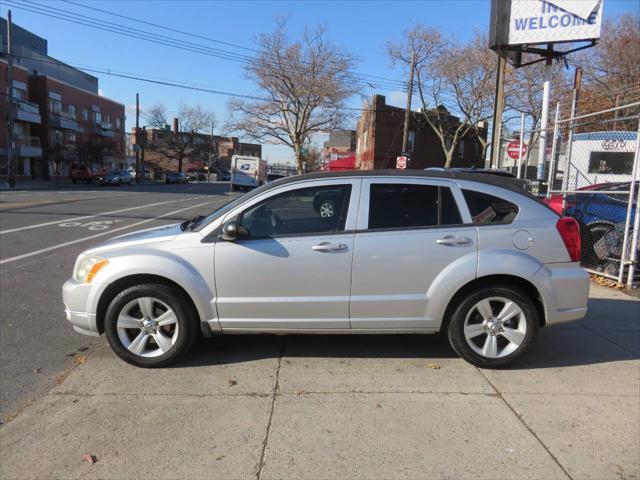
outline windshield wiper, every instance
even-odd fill
[[[202,215],[198,215],[192,219],[183,222],[180,226],[182,231],[185,231],[188,227],[191,231],[192,230],[194,226],[205,218],[206,217]]]

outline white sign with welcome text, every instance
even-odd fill
[[[511,5],[509,33],[509,45],[537,44],[597,39],[600,35],[603,6],[603,0],[583,0],[578,4],[573,0],[512,0]],[[577,4],[581,8],[576,8]]]

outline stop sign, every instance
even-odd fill
[[[519,140],[514,140],[509,143],[507,147],[507,153],[510,158],[516,160],[520,159],[520,144]],[[527,150],[526,143],[522,147],[522,154],[525,155]]]
[[[407,158],[403,156],[399,156],[397,157],[396,168],[399,169],[406,169],[407,163]]]

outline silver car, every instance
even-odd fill
[[[143,367],[165,366],[188,351],[197,335],[256,332],[281,333],[445,333],[455,351],[472,364],[484,367],[502,367],[528,351],[541,327],[582,318],[586,313],[589,284],[587,273],[579,266],[580,236],[576,221],[560,217],[506,179],[470,173],[369,171],[304,175],[278,180],[234,200],[204,218],[120,236],[79,255],[72,276],[62,288],[67,318],[78,332],[93,335],[105,334],[114,352],[127,362]]]

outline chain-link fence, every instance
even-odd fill
[[[640,283],[640,256],[638,240],[640,222],[638,206],[638,195],[640,184],[639,146],[640,102],[594,113],[557,120],[547,132],[547,146],[544,157],[546,188],[544,201],[559,214],[574,217],[581,227],[582,247],[582,265],[592,273],[606,277],[629,286]]]

